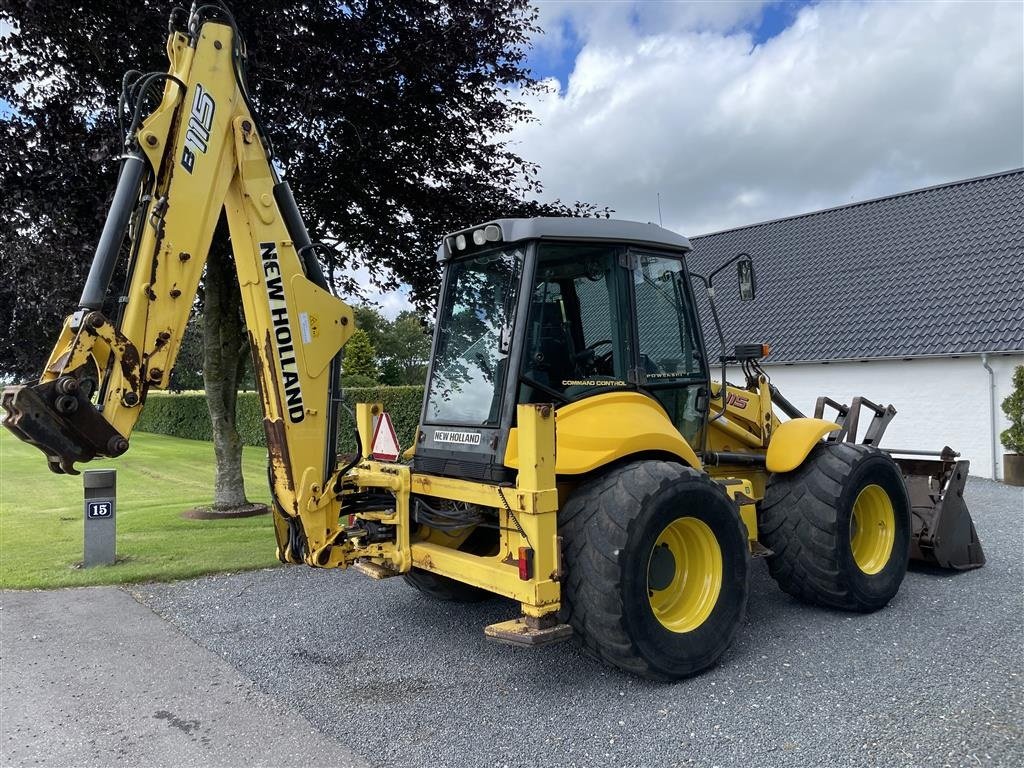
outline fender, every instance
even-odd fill
[[[825,435],[841,429],[840,425],[826,420],[813,418],[796,418],[782,423],[772,434],[766,457],[766,466],[769,471],[779,473],[793,471],[804,461],[811,450]]]
[[[701,470],[701,463],[692,448],[679,432],[659,403],[651,397],[635,392],[626,391],[601,394],[562,406],[556,412],[556,475],[576,475],[588,472],[633,454],[656,452],[675,456],[690,467]],[[518,430],[514,427],[509,434],[504,463],[508,468],[519,469]]]

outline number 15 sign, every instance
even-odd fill
[[[110,500],[103,500],[101,501],[91,501],[87,502],[87,517],[90,519],[111,519],[114,514],[114,503]]]

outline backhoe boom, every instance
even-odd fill
[[[353,329],[351,308],[330,293],[288,185],[278,180],[246,93],[240,43],[230,14],[209,4],[193,14],[187,26],[170,32],[167,45],[169,72],[147,76],[144,82],[164,84],[159,104],[129,137],[115,194],[77,310],[66,321],[38,384],[5,389],[6,427],[45,451],[53,471],[75,473],[75,463],[123,454],[149,392],[168,386],[214,233],[222,212],[227,220],[266,427],[279,553],[290,562],[309,561],[338,534],[335,423],[340,350]],[[131,240],[121,316],[110,318],[103,311],[126,232]]]

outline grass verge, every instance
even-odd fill
[[[182,519],[181,511],[211,502],[214,473],[214,453],[210,443],[135,432],[129,452],[116,460],[94,462],[88,467],[117,469],[117,564],[84,569],[77,567],[82,558],[83,526],[82,477],[51,474],[41,453],[0,428],[0,587],[21,589],[125,583],[186,578],[208,573],[277,566],[272,520],[269,515],[233,520],[201,521]],[[266,449],[245,447],[243,461],[247,492],[252,501],[269,501],[265,470]]]

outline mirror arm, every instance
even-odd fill
[[[720,356],[722,367],[720,396],[724,402],[720,412],[708,418],[708,424],[722,417],[725,412],[724,401],[726,394],[726,371],[727,367],[725,341],[715,301],[715,296],[712,279],[715,275],[740,258],[741,254],[726,262],[707,277],[691,272],[690,276],[700,281],[704,286],[707,292],[710,307],[715,327],[720,343]],[[709,410],[710,408],[711,393],[709,391]]]
[[[752,261],[752,257],[746,252],[741,252],[726,261],[708,275],[706,284],[710,287],[715,276],[734,263],[744,258]]]

